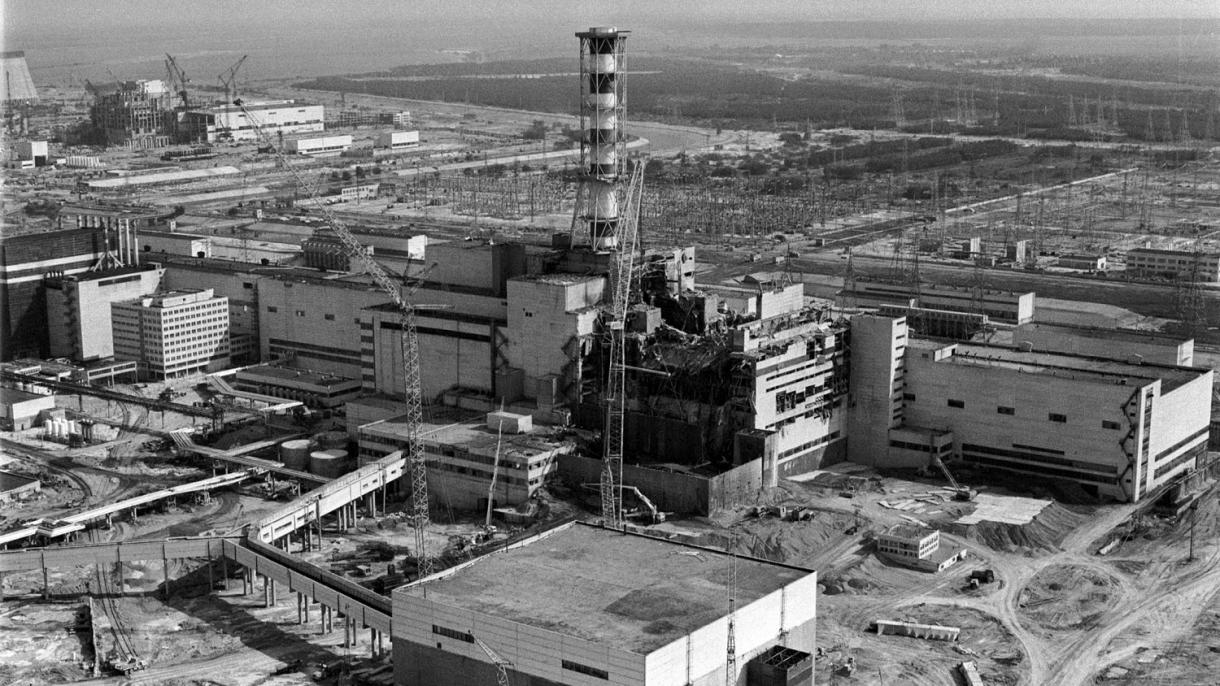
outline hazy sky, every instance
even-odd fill
[[[447,18],[456,22],[493,21],[510,26],[527,24],[539,18],[576,24],[592,22],[699,19],[777,20],[948,19],[1056,17],[1117,18],[1148,17],[1220,17],[1220,0],[1012,0],[1003,3],[990,0],[605,0],[598,2],[583,0],[321,0],[3,0],[6,34],[20,33],[48,23],[84,31],[133,23],[146,25],[175,22],[215,27],[225,21],[264,23],[311,21],[344,21],[376,16],[397,19],[416,17]]]
[[[811,22],[873,19],[893,22],[1030,18],[1178,18],[1189,46],[1220,39],[1201,33],[1196,17],[1220,18],[1220,0],[849,0],[363,0],[2,0],[4,50],[24,49],[35,79],[128,78],[155,78],[162,73],[165,52],[178,56],[194,82],[209,82],[244,53],[249,55],[246,78],[331,74],[390,68],[398,65],[453,59],[445,49],[479,50],[490,58],[557,56],[574,49],[572,32],[591,26],[614,25],[634,31],[633,47],[640,51],[670,49],[714,39],[719,33],[701,35],[695,27],[740,22]]]

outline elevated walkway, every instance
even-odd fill
[[[36,535],[41,535],[51,540],[85,529],[87,523],[109,517],[117,513],[147,505],[164,499],[191,493],[210,490],[235,484],[258,475],[260,470],[248,469],[240,472],[234,472],[168,488],[107,504],[55,520],[41,519],[24,523],[21,527],[0,533],[0,546]]]
[[[400,450],[364,466],[303,495],[260,521],[256,525],[252,537],[264,542],[270,543],[312,523],[319,522],[324,515],[337,511],[346,506],[385,487],[391,482],[403,476],[407,468],[406,459]]]

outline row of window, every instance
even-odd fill
[[[1060,413],[1048,413],[1047,420],[1058,423],[1067,423],[1067,415]],[[996,413],[1009,416],[1015,416],[1015,408],[1010,406],[996,406]],[[1109,420],[1102,420],[1101,424],[1104,429],[1117,430],[1121,429],[1121,425],[1117,422]],[[947,405],[953,408],[964,409],[965,405],[964,401],[956,399],[947,399]],[[906,400],[916,400],[915,394],[904,393],[902,397]]]
[[[609,676],[608,671],[580,663],[568,660],[562,660],[561,665],[563,669],[595,677],[601,679],[608,680]],[[432,633],[441,636],[473,644],[475,640],[473,634],[469,632],[457,630],[434,624],[432,628]]]

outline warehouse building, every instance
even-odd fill
[[[393,591],[393,656],[395,683],[405,686],[467,686],[498,683],[497,657],[511,682],[539,686],[567,684],[680,685],[705,686],[743,682],[756,663],[785,671],[775,683],[810,683],[808,655],[814,651],[817,575],[811,570],[572,522]],[[730,625],[733,631],[735,675],[727,675]],[[730,618],[727,596],[734,595],[737,608]],[[792,650],[791,659],[775,660],[777,651]]]
[[[187,140],[212,142],[229,140],[238,141],[259,139],[255,123],[271,136],[324,131],[324,107],[286,100],[253,103],[245,103],[245,108],[257,120],[252,122],[241,108],[233,105],[226,105],[185,112],[182,127],[188,134],[182,137]]]
[[[160,379],[178,378],[197,373],[217,371],[227,368],[230,363],[228,306],[226,298],[214,295],[211,289],[195,291],[164,291],[137,300],[111,304],[111,311],[115,357],[121,360],[132,360],[139,363],[141,375],[147,378]]]
[[[297,369],[271,365],[261,365],[243,368],[237,371],[232,385],[238,390],[299,401],[308,407],[319,409],[334,409],[359,396],[361,391],[360,380],[301,369]]]
[[[51,411],[55,409],[55,397],[50,394],[30,392],[23,390],[4,387],[0,387],[0,430],[11,431],[22,431],[36,426],[42,413]]]
[[[378,135],[375,141],[377,148],[381,148],[388,149],[389,152],[396,152],[410,150],[418,147],[420,142],[419,131],[393,131]]]
[[[293,139],[285,142],[285,152],[289,153],[321,157],[328,156],[336,156],[351,147],[353,140],[352,135],[334,135],[310,138]]]

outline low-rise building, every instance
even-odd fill
[[[359,379],[342,377],[336,375],[270,365],[261,365],[241,369],[236,374],[233,386],[240,390],[299,401],[311,408],[331,409],[343,406],[346,402],[360,396],[361,384]]]
[[[376,139],[376,146],[379,148],[385,148],[392,152],[407,150],[418,147],[420,142],[419,131],[393,131],[381,134]]]
[[[123,360],[133,360],[139,363],[141,375],[157,379],[177,378],[196,373],[216,371],[227,367],[230,362],[229,315],[227,298],[215,295],[211,289],[190,291],[165,291],[133,301],[111,304],[115,358]]]
[[[1153,331],[1130,329],[1116,329],[1076,326],[1038,322],[1030,322],[1016,327],[1013,331],[1012,338],[1014,345],[1026,347],[1031,350],[1055,352],[1107,358],[1134,362],[1141,361],[1166,365],[1193,366],[1194,340]]]
[[[38,419],[43,412],[52,410],[56,407],[54,395],[29,392],[12,388],[0,387],[0,428],[11,431],[22,431],[36,426]]]
[[[304,138],[288,140],[285,144],[286,152],[296,154],[316,156],[336,156],[351,147],[353,140],[352,135],[333,135],[311,138]]]
[[[439,423],[432,417],[421,433],[427,465],[430,497],[444,508],[473,509],[485,507],[494,474],[494,506],[517,506],[533,497],[548,476],[557,470],[557,456],[573,452],[574,443],[549,441],[541,432],[511,433],[507,424],[502,432],[489,428],[487,420],[482,418],[454,423]],[[362,425],[357,431],[361,464],[365,464],[407,447],[408,428],[403,416]]]
[[[1107,259],[1105,255],[1065,254],[1058,256],[1056,266],[1067,269],[1086,271],[1104,271],[1107,266]]]
[[[392,637],[395,683],[405,686],[461,686],[497,683],[498,668],[488,650],[503,657],[508,678],[516,683],[645,686],[743,683],[755,662],[774,662],[777,645],[792,651],[784,662],[807,677],[816,634],[817,574],[811,570],[576,522],[564,525],[393,591]],[[725,598],[727,581],[735,574],[737,579],[732,640]],[[797,672],[779,668],[781,683],[797,683]],[[732,663],[725,652],[728,645],[735,645]]]
[[[1139,277],[1164,278],[1212,283],[1220,282],[1220,253],[1211,252],[1138,248],[1126,252],[1126,272]]]

